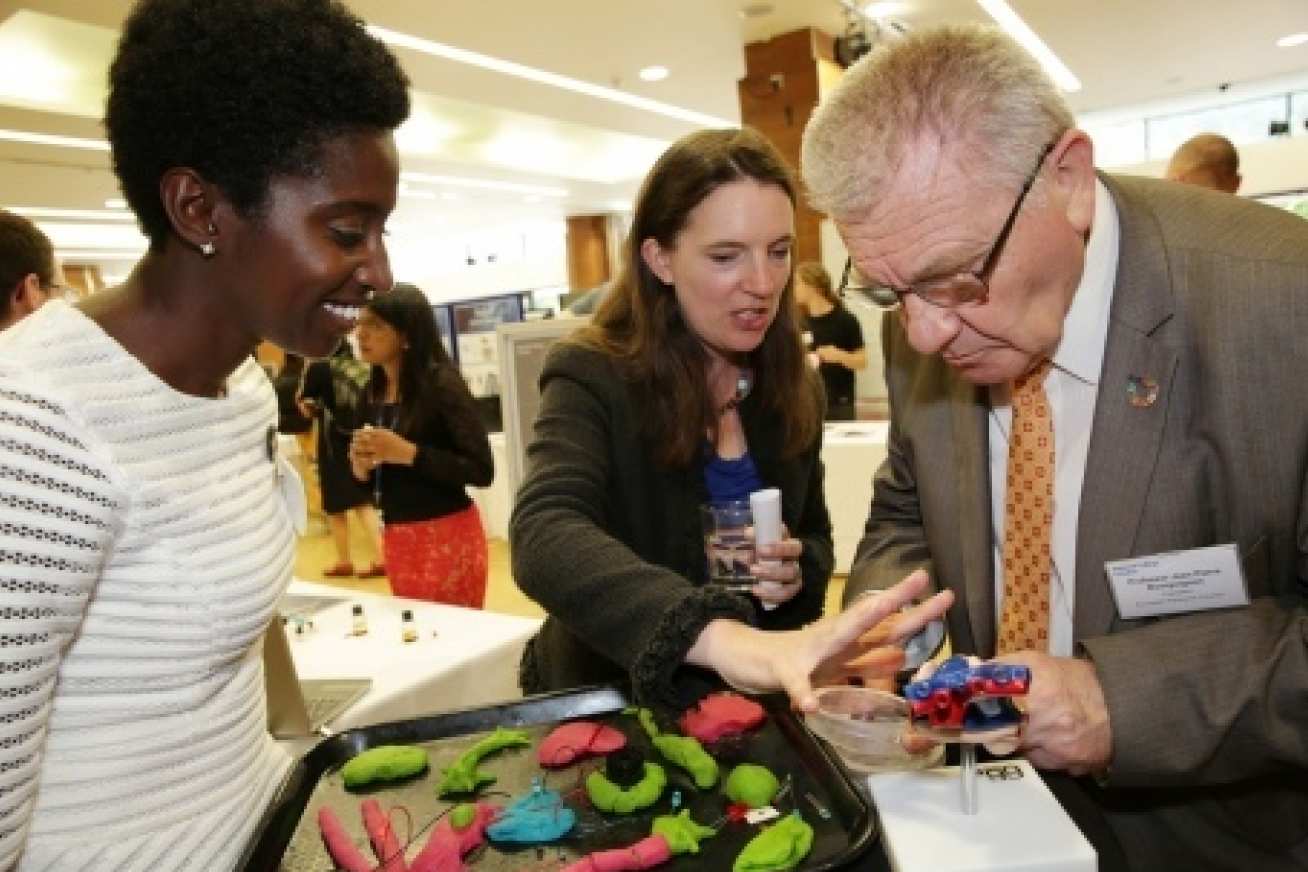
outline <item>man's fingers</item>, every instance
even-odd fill
[[[942,618],[954,602],[953,591],[945,590],[901,613],[893,624],[893,642],[902,643],[915,635],[930,622]]]
[[[905,658],[905,654],[902,649],[891,647],[881,647],[872,649],[846,661],[843,665],[846,670],[861,677],[865,673],[868,677],[881,678],[890,675],[902,668]]]

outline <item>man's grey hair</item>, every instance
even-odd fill
[[[1075,124],[1073,115],[1052,82],[1024,49],[997,28],[975,25],[952,25],[920,30],[880,46],[849,69],[831,95],[815,111],[804,134],[801,160],[803,177],[813,206],[839,220],[863,215],[885,192],[908,149],[932,138],[945,147],[965,148],[978,176],[991,183],[1018,186],[1036,163],[1042,149]]]

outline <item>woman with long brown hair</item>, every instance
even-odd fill
[[[785,688],[802,707],[811,705],[811,673],[825,665],[853,669],[840,653],[877,617],[921,591],[911,585],[875,605],[858,607],[827,623],[798,630],[820,616],[833,560],[831,530],[822,490],[820,385],[803,358],[791,283],[795,187],[783,160],[763,137],[749,129],[702,131],[679,140],[655,164],[637,197],[623,273],[587,328],[552,349],[541,379],[541,406],[511,527],[514,580],[551,615],[524,655],[522,683],[528,693],[629,677],[639,697],[684,705],[706,689],[714,671],[734,685],[756,689]],[[782,541],[759,548],[754,595],[739,595],[709,584],[698,506],[767,487],[781,490]]]

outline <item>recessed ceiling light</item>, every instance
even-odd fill
[[[881,0],[881,2],[873,2],[866,4],[863,8],[864,14],[871,18],[879,19],[903,15],[909,10],[909,4],[905,2],[889,2],[889,0]]]
[[[90,210],[27,206],[5,206],[5,210],[34,219],[85,221],[83,220],[100,221],[133,222],[136,217],[129,212],[118,210],[111,211],[105,210]]]
[[[669,71],[667,67],[659,65],[653,65],[641,69],[638,74],[641,79],[648,82],[657,82],[665,79],[669,76]]]
[[[1288,35],[1281,38],[1276,41],[1277,46],[1283,48],[1289,48],[1294,47],[1308,43],[1308,33],[1301,32]]]
[[[771,14],[775,8],[772,3],[762,2],[751,2],[740,8],[740,15],[745,18],[760,18]]]
[[[111,260],[123,260],[134,261],[140,259],[146,252],[145,248],[130,251],[122,250],[117,251],[111,250],[89,250],[63,249],[56,247],[55,252],[66,264],[70,261],[77,262]]]
[[[113,198],[109,198],[104,201],[104,206],[109,209],[122,210],[127,209],[127,203],[124,198],[115,197]]]
[[[434,200],[437,196],[435,192],[415,188],[406,183],[401,182],[398,192],[399,197],[410,199],[417,199]]]
[[[32,132],[0,129],[0,140],[92,150],[109,151],[110,147],[108,141],[58,135],[36,133]]]
[[[518,193],[537,194],[550,197],[567,197],[569,192],[565,189],[556,187],[492,180],[475,179],[410,171],[402,171],[401,180],[420,182],[429,184],[503,191]]]
[[[978,4],[1013,38],[1020,44],[1036,59],[1058,87],[1067,92],[1075,92],[1081,90],[1081,82],[1051,49],[1011,7],[1005,0],[977,0]]]
[[[472,66],[640,109],[680,120],[715,128],[734,126],[729,120],[667,104],[634,94],[555,73],[391,30],[370,24],[367,29],[376,38],[389,45],[405,48],[447,60]]]

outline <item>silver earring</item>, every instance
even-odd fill
[[[216,252],[216,245],[211,241],[207,240],[199,245],[199,249],[203,257],[207,259],[212,258]]]

